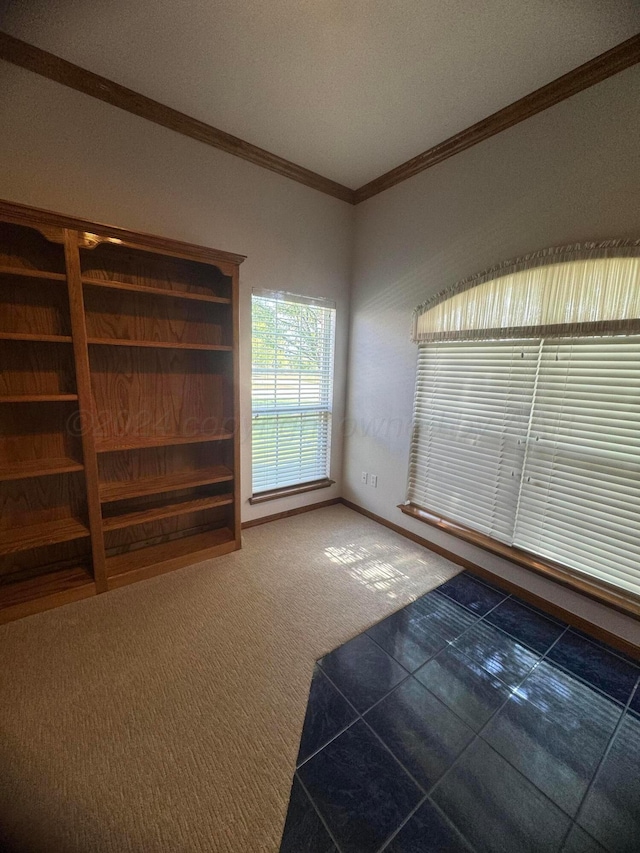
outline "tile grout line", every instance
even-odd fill
[[[350,701],[338,686],[325,671],[318,661],[318,665],[323,673],[339,694],[353,709],[357,715],[356,719],[335,736],[298,767],[300,767],[313,757],[318,754],[329,744],[360,720],[366,725],[368,729],[377,739],[385,749],[424,795],[424,796],[414,808],[407,816],[393,834],[384,842],[384,846],[379,849],[378,853],[382,853],[384,849],[401,829],[416,812],[424,802],[431,798],[431,793],[458,763],[471,745],[479,738],[485,743],[487,742],[482,738],[480,733],[501,710],[506,704],[514,693],[545,658],[548,653],[553,647],[564,635],[568,629],[567,625],[547,650],[521,680],[516,687],[512,688],[507,685],[499,679],[496,679],[509,690],[509,695],[501,705],[490,716],[478,732],[474,732],[474,736],[471,740],[456,758],[452,764],[427,791],[414,777],[397,757],[390,748],[373,729],[364,718],[364,716]],[[397,684],[375,703],[368,708],[364,713],[368,713],[410,678],[414,677],[414,673],[408,673],[406,678]],[[470,726],[452,709],[444,703],[424,685],[416,679],[417,683],[421,684],[436,700],[442,704],[458,719],[468,727]],[[550,802],[559,808],[553,801],[532,782],[498,753],[496,753],[504,760],[520,775],[525,779]],[[439,807],[436,803],[432,801],[434,806],[441,812],[447,820],[455,829],[458,834],[462,836],[466,843],[470,844],[467,838],[461,831]],[[472,625],[455,638],[456,640],[469,630],[480,622],[485,617],[478,617]],[[452,644],[454,640],[447,642],[447,646],[419,667],[419,669],[443,651],[446,651]],[[313,803],[315,809],[318,811],[317,805],[305,787],[305,791]],[[370,639],[390,657],[395,661],[395,659],[370,637]],[[505,598],[488,611],[486,615],[505,601]],[[462,652],[460,652],[466,658],[473,660]],[[490,675],[494,676],[486,670],[480,665],[481,668]],[[459,606],[465,607],[458,602],[454,602]],[[494,748],[487,744],[491,750]],[[296,768],[296,776],[298,772],[298,768]],[[473,850],[474,845],[470,845]],[[395,662],[402,666],[398,661]],[[468,612],[472,612],[465,608]]]
[[[640,691],[640,675],[638,675],[635,685],[631,692],[599,762],[593,773],[578,807],[575,813],[572,824],[563,840],[563,844],[566,843],[569,833],[574,825],[587,833],[589,837],[593,837],[578,821],[590,792],[612,748],[613,744],[626,717],[631,703],[637,691]],[[594,839],[599,843],[598,839]]]
[[[338,853],[343,853],[342,849],[327,824],[319,810],[313,798],[296,770],[294,774],[294,779],[297,779],[304,793],[328,834]]]
[[[352,727],[357,721],[362,721],[370,732],[374,735],[384,748],[393,758],[396,762],[425,796],[427,793],[424,788],[414,777],[410,772],[364,718],[364,716],[352,705],[358,716],[344,731]],[[398,687],[412,677],[409,673],[407,677],[400,682],[381,699],[373,705],[368,708],[364,713],[368,713],[372,708],[388,696]],[[335,688],[346,701],[349,701],[336,684],[329,678]],[[315,754],[320,752],[326,747],[321,747]],[[329,743],[333,742],[339,735],[336,735]]]
[[[360,720],[367,726],[367,730],[377,739],[385,750],[424,795],[379,849],[376,853],[382,853],[418,811],[427,801],[469,846],[474,849],[467,838],[430,796],[458,764],[471,746],[479,739],[492,750],[495,749],[485,739],[483,734],[491,722],[501,711],[530,675],[546,660],[580,682],[621,706],[620,702],[600,688],[550,658],[549,654],[556,645],[571,629],[570,625],[529,606],[514,595],[486,584],[471,574],[472,579],[492,591],[501,593],[504,597],[483,614],[479,615],[462,603],[436,587],[401,608],[397,613],[417,603],[424,597],[436,592],[475,618],[471,625],[451,640],[447,639],[434,629],[432,633],[445,642],[445,646],[418,666],[415,670],[411,671],[382,646],[368,631],[385,620],[375,623],[363,632],[374,645],[401,667],[408,674],[362,713],[353,704],[317,661],[320,671],[356,715],[355,719],[337,733],[296,767],[294,774],[318,814],[332,841],[340,853],[341,849],[320,813],[317,805],[298,774],[299,769]],[[385,700],[412,677],[449,711],[466,725],[470,725],[425,685],[415,677],[416,673],[430,662],[452,647],[459,653],[509,689],[509,695],[493,712],[444,773],[427,790],[420,784],[363,716]],[[540,656],[537,662],[513,688],[453,644],[481,623],[483,623]],[[512,600],[534,614],[564,629],[543,654],[522,640],[487,620],[489,615],[508,600]],[[494,750],[512,769],[526,780],[542,796],[568,817],[570,823],[560,845],[559,850],[565,844],[574,826],[580,826],[578,820],[590,791],[619,731],[636,690],[640,690],[640,673],[602,756],[593,774],[574,817],[570,815],[498,751]],[[601,650],[614,656],[625,663],[637,666],[635,662],[623,657],[605,646],[591,641],[590,635],[571,632]]]
[[[454,830],[455,834],[461,837],[467,846],[468,850],[463,853],[476,853],[476,848],[472,845],[468,839],[446,814],[431,798],[428,793],[415,808],[392,834],[375,853],[383,853],[388,847],[391,842],[395,839],[414,816],[420,808],[428,802],[431,807],[438,812],[439,816]]]
[[[492,750],[530,784],[547,800],[557,808],[561,808],[556,803],[541,790],[519,770],[515,767],[489,744],[484,739],[481,734],[493,719],[500,713],[512,696],[521,686],[528,677],[535,671],[545,658],[546,655],[561,638],[568,629],[568,625],[551,645],[547,651],[531,670],[523,677],[516,687],[510,689],[510,694],[505,700],[490,716],[479,730],[475,733],[475,737],[470,741],[452,763],[449,767],[427,792],[430,798],[435,790],[453,770],[457,766],[473,744],[479,739]],[[564,810],[560,809],[564,815]]]

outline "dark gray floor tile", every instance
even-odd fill
[[[626,713],[605,760],[578,816],[577,821],[591,835],[612,853],[637,853],[640,848],[640,719],[636,715]]]
[[[409,671],[414,671],[447,645],[448,641],[436,632],[432,626],[422,618],[417,610],[406,607],[366,631],[372,638]]]
[[[382,745],[365,723],[359,720],[299,768],[299,775],[331,830],[343,853],[375,853],[399,826],[421,799],[422,793],[389,752]]]
[[[384,848],[384,853],[473,853],[458,833],[431,802],[427,800],[412,817],[388,846]]]
[[[472,627],[454,642],[453,646],[459,649],[489,672],[511,687],[516,687],[540,659],[540,655],[489,623],[482,621]]]
[[[497,715],[492,719],[482,735],[496,750],[570,815],[574,816],[610,740],[622,712],[620,705],[549,662],[543,661],[523,683]]]
[[[445,639],[451,641],[476,622],[479,617],[436,590],[431,592],[404,608],[418,618],[424,632],[434,631]]]
[[[324,745],[344,728],[356,719],[357,714],[351,706],[335,688],[324,674],[320,667],[316,665],[310,690],[297,763],[299,764]]]
[[[365,634],[361,634],[324,657],[318,662],[324,671],[361,713],[365,711],[392,689],[407,676],[407,672],[369,637]]]
[[[510,692],[506,685],[493,676],[474,661],[464,655],[456,649],[449,647],[415,673],[415,677],[476,731],[480,730],[496,710],[507,698]]]
[[[562,853],[607,853],[603,847],[599,844],[578,826],[574,825],[571,830],[565,844],[562,848]]]
[[[426,790],[432,786],[473,738],[475,733],[428,690],[412,678],[404,682],[366,714],[364,718],[407,769]]]
[[[549,658],[610,695],[621,703],[626,704],[640,674],[639,668],[606,649],[569,630],[549,653]]]
[[[482,616],[506,598],[506,594],[490,588],[468,574],[463,572],[437,588],[438,592],[443,594],[480,616]]]
[[[475,849],[484,853],[553,853],[559,849],[571,821],[534,786],[480,739],[476,739],[468,748],[455,766],[434,789],[432,799],[465,835]]]
[[[279,853],[339,853],[317,813],[298,780],[294,778],[286,821]]]
[[[544,616],[513,599],[508,599],[486,616],[487,621],[514,637],[541,654],[546,653],[549,648],[565,630],[563,625]]]

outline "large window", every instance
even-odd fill
[[[572,582],[580,587],[636,612],[640,595],[640,252],[639,241],[612,241],[543,251],[463,281],[420,306],[414,314],[414,339],[419,345],[416,393],[407,500],[403,510],[528,566]]]
[[[254,293],[252,304],[252,457],[253,495],[257,496],[279,489],[321,481],[329,477],[335,321],[334,303],[289,294],[260,291]]]
[[[537,340],[433,343],[420,346],[408,499],[412,504],[438,513],[497,539],[640,595],[640,335]]]

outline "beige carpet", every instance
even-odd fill
[[[241,552],[0,627],[0,849],[33,853],[138,853],[210,851],[217,853],[274,852],[278,849],[314,660],[461,570],[456,566],[340,505],[247,530]]]

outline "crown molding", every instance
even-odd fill
[[[221,150],[348,203],[354,204],[354,190],[318,174],[261,148],[98,75],[5,33],[0,31],[0,58],[116,107]]]
[[[360,203],[479,143],[616,74],[640,62],[640,34],[625,41],[502,109],[355,190],[355,205]]]
[[[636,35],[482,120],[355,190],[336,182],[243,140],[158,102],[14,37],[0,31],[0,59],[4,60],[215,148],[226,152],[350,204],[358,204],[463,151],[640,62],[640,34]]]

